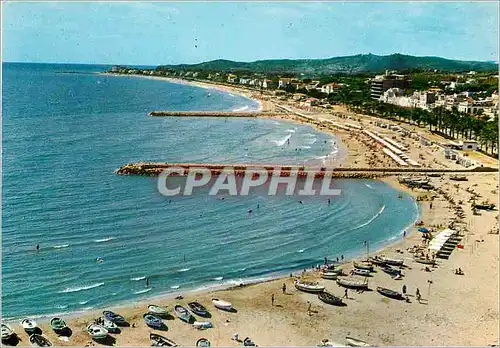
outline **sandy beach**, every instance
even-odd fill
[[[112,334],[113,340],[107,343],[122,346],[149,346],[149,332],[155,332],[165,336],[184,346],[193,346],[199,337],[206,337],[215,346],[234,346],[243,344],[232,340],[233,334],[238,333],[241,340],[248,336],[259,346],[283,345],[287,346],[318,345],[324,338],[339,345],[346,345],[345,336],[355,337],[377,346],[403,345],[418,346],[485,345],[498,344],[498,286],[498,210],[473,212],[470,199],[477,193],[480,200],[498,204],[498,173],[470,173],[467,181],[450,181],[450,175],[429,178],[436,189],[429,191],[417,189],[411,190],[398,184],[398,176],[389,176],[383,179],[398,189],[411,193],[419,202],[424,226],[438,232],[445,229],[453,218],[457,218],[457,208],[462,207],[465,216],[454,227],[463,237],[461,243],[463,248],[454,249],[449,259],[437,259],[437,265],[428,272],[422,264],[414,262],[408,248],[422,244],[422,235],[414,225],[398,242],[376,253],[391,257],[405,259],[404,279],[394,280],[378,268],[369,279],[369,290],[361,293],[349,290],[345,307],[330,306],[320,301],[316,295],[297,291],[292,283],[298,278],[317,281],[325,286],[327,291],[341,297],[345,291],[332,280],[321,279],[317,270],[309,270],[305,273],[241,287],[192,293],[183,293],[184,299],[176,300],[173,295],[66,317],[73,334],[66,340],[61,340],[50,328],[47,320],[39,320],[43,332],[55,345],[68,346],[102,345],[92,340],[85,330],[87,324],[101,315],[102,310],[111,309],[123,315],[131,326],[123,328],[121,334]],[[340,123],[353,123],[369,129],[376,129],[408,147],[410,156],[428,168],[460,168],[455,162],[447,160],[436,146],[422,146],[417,139],[376,127],[371,117],[355,114],[340,106],[330,111],[308,110],[310,117],[330,119]],[[195,299],[210,310],[214,328],[199,330],[173,317],[165,321],[168,331],[154,330],[146,326],[142,317],[150,303],[169,307],[171,315],[175,304],[185,305]],[[395,167],[395,163],[382,153],[373,142],[357,132],[317,126],[320,130],[336,134],[347,148],[348,156],[340,165],[351,167]],[[199,87],[217,88],[241,94],[260,101],[260,111],[276,111],[275,105],[282,102],[257,92],[196,82]],[[379,286],[400,291],[404,284],[407,288],[410,302],[394,300],[382,296],[375,290]],[[215,309],[210,300],[214,297],[231,302],[236,311],[232,313]],[[471,156],[489,166],[499,166],[497,161],[474,151]],[[28,336],[18,323],[12,323],[23,345],[29,344]],[[410,125],[403,125],[407,128],[430,137],[426,130]],[[340,266],[347,272],[353,268],[352,259]],[[283,119],[301,122],[292,114],[283,113]],[[418,287],[423,298],[418,302],[415,294]],[[149,77],[180,83],[187,82],[157,77]],[[465,275],[455,275],[454,270],[460,267]],[[284,283],[287,292],[281,291]],[[362,281],[360,276],[352,276]]]

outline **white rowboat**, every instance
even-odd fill
[[[230,311],[232,310],[232,304],[228,302],[221,300],[214,298],[213,297],[212,302],[216,308],[223,310]]]
[[[320,293],[324,291],[325,287],[316,283],[311,282],[307,282],[295,281],[295,286],[298,290],[311,293]]]
[[[23,327],[26,332],[32,332],[37,329],[37,324],[35,320],[27,318],[26,318],[21,321],[22,328]]]
[[[102,339],[107,337],[108,335],[108,330],[103,327],[103,326],[93,323],[90,323],[87,328],[87,332],[90,334],[93,339]]]

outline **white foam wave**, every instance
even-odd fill
[[[314,158],[318,160],[323,160],[327,158],[327,156],[318,156]]]
[[[77,287],[71,288],[66,288],[66,289],[59,292],[60,293],[67,293],[78,292],[95,288],[102,286],[106,283],[102,282],[101,283],[97,283],[90,285]]]
[[[365,186],[370,187],[368,188],[372,189],[374,188],[370,185],[366,183],[365,182]]]
[[[291,138],[292,134],[287,135],[285,138],[284,138],[280,140],[271,140],[278,146],[282,146]]]
[[[235,95],[230,93],[228,93],[229,96],[234,97],[235,97]]]
[[[62,245],[56,245],[52,247],[55,249],[65,248],[69,247],[69,244],[64,244]]]
[[[295,129],[289,129],[285,130],[285,132],[294,133],[296,132]]]
[[[190,268],[185,268],[178,270],[178,272],[186,272],[190,270]]]
[[[219,277],[214,277],[213,280],[218,281],[223,280],[223,277],[221,276]]]
[[[142,290],[136,291],[134,291],[134,294],[139,294],[146,293],[150,291],[151,291],[152,288],[147,288]]]
[[[300,253],[303,253],[305,250],[306,249],[301,249],[296,252]]]
[[[314,144],[317,140],[317,138],[313,137],[315,138],[308,139],[304,139],[304,140],[306,143],[306,144],[310,145]]]
[[[374,221],[377,217],[381,215],[385,209],[385,205],[383,205],[379,211],[370,219],[367,222],[355,227],[353,230],[355,230],[363,227],[369,224]]]
[[[306,133],[302,135],[304,136],[311,137],[315,137],[315,135],[310,133]]]
[[[180,288],[180,285],[174,285],[169,288],[173,289],[177,289]]]
[[[248,106],[244,106],[242,107],[233,109],[232,111],[235,112],[239,112],[244,111],[249,109],[249,107]]]
[[[115,239],[115,237],[106,237],[108,238],[98,239],[94,240],[94,242],[98,243],[105,242]]]
[[[84,305],[88,303],[90,300],[85,300],[87,301],[80,301],[79,303],[80,305]]]
[[[299,148],[304,149],[309,149],[312,147],[310,146],[299,146]]]
[[[68,307],[68,305],[56,305],[56,308],[59,309],[64,309]]]
[[[145,276],[138,276],[140,277],[136,277],[130,278],[130,280],[135,281],[143,280],[147,277]]]

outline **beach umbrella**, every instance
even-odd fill
[[[429,230],[424,227],[422,227],[417,230],[420,232],[425,233],[429,233]]]

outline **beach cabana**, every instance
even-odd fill
[[[455,234],[456,232],[455,230],[447,229],[438,234],[430,241],[428,249],[431,250],[436,251],[440,251],[443,247],[445,243],[449,240],[451,236]]]

